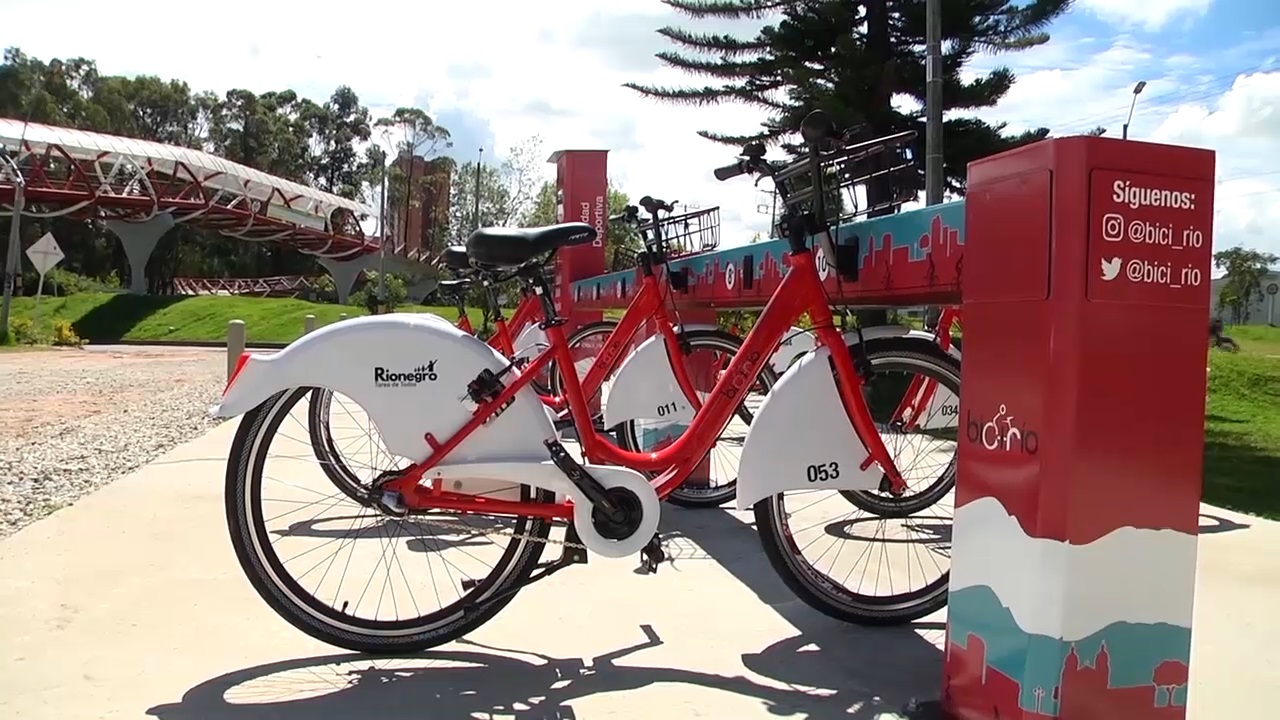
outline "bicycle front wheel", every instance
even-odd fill
[[[754,508],[756,527],[767,558],[784,583],[805,603],[836,620],[865,625],[892,625],[915,621],[946,606],[950,564],[950,533],[954,511],[951,490],[954,484],[956,439],[954,432],[925,431],[908,433],[880,423],[882,440],[910,485],[917,474],[929,485],[932,505],[904,518],[901,514],[870,511],[849,502],[841,491],[799,489],[761,500]],[[944,352],[918,349],[885,339],[868,341],[865,349],[873,371],[868,395],[874,399],[878,382],[902,389],[917,375],[959,396],[960,364]],[[868,401],[875,418],[880,404],[891,414],[897,402],[890,391],[887,402]]]

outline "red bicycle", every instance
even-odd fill
[[[529,230],[487,229],[474,232],[466,245],[473,266],[516,273],[540,302],[549,347],[521,369],[480,341],[446,323],[407,314],[357,318],[327,332],[305,336],[274,356],[243,355],[215,414],[224,417],[244,415],[229,454],[226,497],[230,536],[243,569],[260,596],[283,618],[319,640],[352,650],[386,653],[429,647],[456,639],[485,623],[523,587],[593,555],[615,558],[640,553],[644,570],[653,571],[664,556],[657,530],[660,501],[693,473],[753,388],[773,385],[767,362],[796,319],[807,313],[821,346],[796,363],[760,405],[742,449],[737,506],[754,508],[757,531],[772,566],[801,599],[833,617],[873,624],[900,623],[928,614],[945,605],[948,574],[908,592],[855,593],[808,563],[783,503],[785,494],[820,490],[907,493],[908,483],[875,419],[875,378],[898,369],[925,374],[958,393],[959,365],[942,351],[861,342],[852,353],[833,319],[808,240],[814,234],[830,248],[823,180],[869,156],[905,146],[913,132],[856,145],[840,146],[826,116],[815,111],[800,128],[810,150],[803,159],[781,169],[764,160],[764,146],[749,144],[738,163],[715,171],[721,180],[749,173],[773,177],[787,210],[783,215],[789,269],[758,321],[706,395],[676,381],[653,387],[647,397],[663,417],[691,413],[686,430],[667,447],[642,453],[619,447],[597,430],[577,373],[560,373],[583,460],[577,460],[557,437],[552,415],[529,386],[539,370],[575,363],[541,266],[543,256],[596,238],[589,224],[571,223]],[[279,515],[264,510],[265,466],[274,442],[281,441],[287,466],[291,440],[278,432],[293,408],[314,387],[328,388],[354,399],[367,413],[396,462],[373,478],[357,517],[318,522],[314,517],[345,498],[294,495]],[[461,592],[457,600],[424,614],[415,597],[390,588],[401,578],[411,593],[399,537],[415,535],[402,546],[416,567],[439,547],[441,527],[467,551],[480,538],[499,537],[507,541],[495,566],[480,573],[446,564],[444,588]],[[665,335],[643,342],[621,366],[618,378],[646,376],[654,357],[666,356],[670,375],[680,374]],[[370,551],[358,555],[343,527],[367,515],[376,519]],[[347,570],[357,565],[379,571],[385,578],[342,589]],[[311,554],[340,541],[353,547],[344,562]],[[320,538],[296,554],[277,551],[273,540]],[[539,558],[548,542],[563,546],[561,558],[541,566]],[[285,531],[272,531],[267,522],[293,516]],[[284,565],[301,557],[308,568],[296,575]],[[289,487],[296,487],[303,469],[291,465]],[[564,525],[564,539],[551,540],[552,525]],[[315,590],[301,587],[307,577],[319,580]],[[883,539],[876,556],[894,546]],[[804,189],[789,183],[801,176]]]
[[[673,204],[645,196],[641,201],[651,220],[641,223],[638,206],[630,206],[610,221],[638,225],[646,250],[634,258],[641,275],[638,289],[621,320],[604,320],[584,325],[566,339],[596,430],[614,429],[616,444],[636,452],[657,442],[670,442],[681,430],[677,413],[651,403],[652,385],[675,382],[682,394],[696,399],[714,384],[716,374],[727,366],[727,359],[742,343],[711,325],[681,327],[672,299],[662,213],[673,213]],[[504,284],[512,274],[472,267],[464,247],[446,247],[437,263],[453,272],[470,276],[441,282],[440,294],[453,300],[460,316],[453,326],[474,335],[465,307],[465,297],[477,281],[484,285],[487,316],[493,319],[494,331],[486,343],[522,368],[548,346],[545,334],[532,319],[540,308],[536,293],[526,287],[510,321],[505,320],[496,288]],[[332,428],[336,398],[331,390],[313,390],[308,414],[309,434],[315,455],[331,480],[351,498],[360,498],[369,490],[349,456],[351,448],[335,438]],[[687,482],[664,499],[684,507],[713,507],[734,499],[736,462],[714,456],[716,448],[710,450],[696,482]],[[557,429],[573,428],[563,377],[553,359],[530,383],[543,403],[556,414]],[[646,323],[652,323],[668,354],[630,373],[631,380],[619,384],[614,376],[626,358],[637,334]],[[735,427],[726,428],[716,445],[741,445],[749,419],[744,409]],[[614,408],[604,413],[602,396],[608,383]],[[339,402],[340,414],[354,420],[356,415]],[[515,340],[509,328],[523,328]],[[363,439],[372,440],[372,433],[364,432]],[[658,271],[668,269],[662,282]]]

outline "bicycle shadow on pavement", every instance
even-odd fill
[[[642,655],[620,665],[618,660],[664,644],[652,625],[641,625],[646,641],[593,658],[552,657],[524,649],[496,648],[464,639],[444,649],[398,658],[376,658],[355,654],[340,654],[276,662],[235,671],[207,680],[185,692],[179,702],[154,706],[146,712],[159,720],[338,720],[364,715],[390,720],[430,718],[504,717],[522,720],[566,720],[584,717],[573,708],[576,699],[661,685],[693,686],[756,700],[769,716],[817,719],[870,720],[883,712],[900,710],[910,699],[936,697],[941,682],[940,623],[925,622],[894,628],[856,627],[827,618],[796,599],[770,568],[752,528],[725,511],[664,508],[663,534],[672,540],[684,538],[696,547],[672,564],[664,563],[660,572],[680,572],[681,562],[714,560],[798,631],[742,658],[742,671],[731,676],[677,667],[645,666]],[[657,713],[665,717],[681,718],[674,704]]]
[[[929,699],[939,694],[942,678],[942,646],[945,630],[945,621],[928,619],[896,627],[870,627],[847,624],[821,614],[795,597],[767,562],[754,526],[725,511],[691,510],[664,506],[663,529],[669,537],[686,537],[798,631],[797,635],[779,641],[760,653],[743,655],[743,665],[754,673],[784,683],[832,688],[853,703],[874,696],[875,712],[898,711],[911,699]],[[849,531],[838,524],[828,531],[842,534]],[[808,662],[805,656],[815,656],[815,662]]]
[[[730,676],[673,668],[616,664],[621,658],[664,644],[648,625],[640,627],[647,641],[590,659],[553,657],[531,652],[492,647],[464,640],[458,644],[477,649],[431,651],[403,658],[376,658],[355,654],[330,655],[277,662],[231,672],[199,684],[186,692],[180,702],[152,707],[146,713],[160,720],[326,720],[367,716],[388,720],[404,720],[430,717],[448,719],[496,715],[521,720],[576,720],[581,718],[571,702],[588,696],[633,690],[657,684],[693,685],[758,700],[770,715],[813,719],[838,717],[869,720],[887,708],[876,694],[856,687],[826,688],[813,677],[830,673],[828,656],[821,652],[796,653],[795,648],[809,641],[793,637],[750,656],[769,666],[786,665],[799,688],[764,685],[743,676]],[[673,718],[671,706],[659,713]]]

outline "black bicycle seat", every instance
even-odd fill
[[[474,231],[467,240],[466,251],[470,259],[476,263],[497,268],[517,268],[542,255],[562,247],[576,246],[594,241],[597,237],[596,229],[585,223],[574,222],[535,228],[484,228]]]

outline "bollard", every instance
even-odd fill
[[[230,380],[236,368],[239,359],[245,350],[246,342],[246,332],[244,320],[229,320],[227,334],[227,379]]]
[[[304,335],[313,332],[316,328],[316,318],[314,314],[307,314],[304,318]]]

